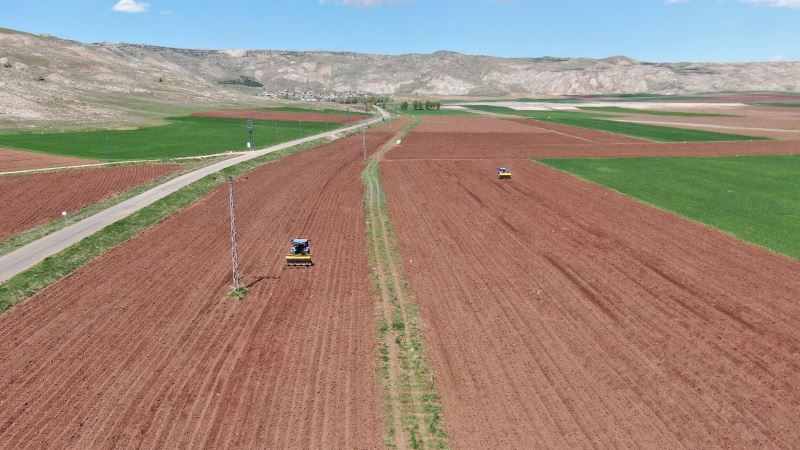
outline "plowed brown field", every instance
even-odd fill
[[[15,150],[0,148],[0,172],[30,169],[35,169],[55,167],[59,167],[97,163],[97,161],[67,157]]]
[[[695,142],[691,143],[656,143],[599,132],[526,119],[504,119],[488,117],[472,118],[453,117],[427,119],[402,141],[401,145],[385,156],[388,160],[439,159],[522,159],[558,157],[635,157],[658,156],[710,156],[733,155],[786,154],[800,153],[800,141]]]
[[[227,189],[221,188],[199,202],[113,250],[0,317],[0,448],[41,447],[70,448],[144,447],[171,448],[372,448],[380,446],[381,432],[374,336],[374,307],[364,232],[361,135],[289,157],[254,171],[236,184],[241,269],[251,292],[240,302],[227,296],[230,284],[230,251]],[[311,237],[317,266],[310,269],[283,269],[283,256],[292,237]],[[367,134],[371,151],[390,138],[392,134],[385,128]]]
[[[604,156],[603,152],[624,156],[683,151],[720,153],[720,144],[656,144],[636,143],[563,145],[554,150],[532,133],[528,149],[516,146],[516,130],[488,125],[480,139],[448,139],[450,130],[433,122],[416,137],[413,131],[381,167],[388,203],[412,287],[420,301],[427,340],[444,405],[446,422],[454,448],[617,447],[792,447],[800,433],[792,424],[800,422],[800,330],[800,278],[794,276],[800,263],[741,242],[706,227],[651,208],[568,175],[526,162],[514,165],[512,182],[496,181],[493,170],[513,158],[528,158],[544,151],[556,156]],[[752,143],[739,143],[739,150],[753,154]],[[495,139],[495,150],[483,145]],[[794,149],[784,143],[771,148]]]
[[[177,164],[142,164],[104,168],[94,168],[66,170],[55,172],[5,176],[0,177],[0,241],[25,230],[62,218],[61,211],[66,211],[70,214],[139,185],[147,183],[174,172],[182,167]]]
[[[194,116],[205,117],[228,118],[245,119],[250,118],[258,120],[291,121],[295,121],[325,123],[348,123],[361,121],[369,117],[363,114],[336,114],[314,113],[289,112],[285,111],[249,110],[217,110],[215,111],[206,112],[191,114]]]
[[[383,180],[407,275],[421,306],[427,345],[443,402],[452,448],[732,448],[795,447],[800,440],[800,295],[800,263],[741,242],[709,228],[644,205],[571,176],[529,162],[515,166],[512,181],[499,182],[493,172],[502,161],[419,161],[386,161],[382,167]]]

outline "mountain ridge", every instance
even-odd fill
[[[738,63],[673,63],[641,62],[619,54],[602,59],[549,57],[507,58],[484,55],[469,55],[443,50],[428,54],[414,53],[399,55],[366,54],[353,52],[217,49],[179,49],[156,45],[100,42],[90,44],[0,28],[0,122],[40,121],[59,114],[67,121],[82,117],[90,121],[104,115],[126,114],[120,105],[108,105],[127,97],[152,101],[199,103],[238,102],[256,100],[266,91],[309,90],[325,92],[358,92],[403,96],[549,96],[635,93],[676,94],[727,91],[800,91],[800,62],[786,61]],[[243,77],[258,81],[264,88],[241,87],[220,83]]]

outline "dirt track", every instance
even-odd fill
[[[34,169],[89,164],[97,163],[97,161],[52,155],[0,148],[0,172],[29,169]]]
[[[381,170],[402,254],[426,324],[427,345],[442,397],[452,448],[566,448],[605,447],[630,448],[794,447],[800,439],[800,302],[800,263],[740,242],[708,228],[646,206],[563,173],[530,163],[516,165],[511,183],[500,183],[493,174],[500,161],[387,161]]]
[[[55,172],[7,176],[0,177],[0,241],[21,232],[52,221],[62,219],[61,212],[66,211],[70,214],[139,185],[150,182],[179,170],[183,166],[176,164],[140,164],[116,167],[63,170]]]
[[[236,184],[241,265],[251,293],[241,302],[228,298],[230,255],[226,189],[219,189],[198,203],[132,239],[0,318],[0,449],[21,447],[92,448],[115,446],[177,448],[258,448],[379,447],[381,436],[374,335],[374,308],[364,236],[361,135],[293,156],[257,170]],[[311,237],[317,265],[309,270],[284,270],[282,260],[291,237]],[[367,133],[371,151],[393,135],[385,129]]]
[[[295,122],[299,121],[306,122],[329,123],[347,123],[358,122],[369,118],[369,115],[359,114],[336,114],[314,113],[289,112],[279,111],[253,110],[217,110],[215,111],[191,114],[194,116],[203,117],[232,118],[243,119],[250,118],[258,120],[291,121]]]

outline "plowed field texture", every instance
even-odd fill
[[[105,448],[128,447],[169,448],[376,448],[382,444],[381,413],[376,372],[375,307],[364,232],[362,139],[360,135],[297,154],[255,170],[235,183],[240,263],[249,292],[244,300],[231,299],[230,244],[227,189],[223,186],[195,204],[128,241],[0,317],[0,448]],[[293,237],[311,238],[316,266],[310,269],[285,269],[283,258]],[[385,127],[366,133],[370,153],[394,135]]]
[[[601,131],[585,129],[531,119],[511,119],[487,117],[429,117],[405,138],[401,147],[389,153],[386,158],[391,160],[436,159],[513,159],[591,157],[690,156],[749,155],[776,155],[800,153],[800,141],[764,141],[657,143]]]
[[[97,161],[67,157],[54,156],[46,154],[6,149],[0,148],[0,172],[6,172],[35,169],[93,164],[99,163]]]
[[[654,208],[571,175],[531,162],[487,157],[475,160],[473,147],[464,142],[465,159],[457,159],[453,149],[449,159],[425,158],[427,149],[412,132],[381,166],[382,178],[404,265],[425,324],[426,346],[439,389],[452,448],[795,448],[800,439],[800,278],[800,262],[741,241],[709,227]],[[494,173],[500,165],[512,165],[513,180],[497,180]],[[501,155],[507,132],[497,131],[495,155]],[[433,132],[421,126],[422,134]]]
[[[0,176],[0,241],[26,230],[57,220],[62,219],[62,211],[70,214],[130,189],[166,176],[179,170],[182,166],[178,164],[139,164],[114,167],[72,169],[43,173]]]

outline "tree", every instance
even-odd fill
[[[401,110],[408,110],[409,104],[409,102],[404,100],[404,101],[401,102],[400,106]]]

